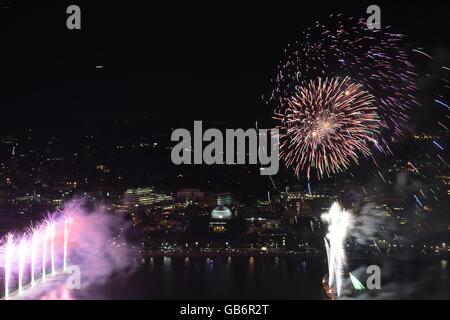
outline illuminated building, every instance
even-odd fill
[[[230,219],[232,216],[231,210],[225,206],[219,205],[213,209],[211,213],[211,218],[214,219]]]
[[[217,204],[220,206],[231,206],[233,203],[233,198],[231,194],[232,193],[221,193],[223,194],[218,194],[216,195],[217,199]]]
[[[222,233],[227,231],[229,223],[229,221],[232,217],[232,213],[230,209],[227,207],[219,203],[219,199],[217,205],[211,212],[209,226],[209,231],[215,233]]]
[[[182,202],[193,201],[197,201],[201,200],[205,198],[205,193],[199,189],[180,189],[177,193],[177,201]]]
[[[155,191],[153,188],[138,188],[136,189],[130,189],[125,192],[124,197],[124,204],[130,206],[150,206],[161,203],[167,202],[171,202],[173,199],[172,195],[167,194]]]

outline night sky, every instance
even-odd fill
[[[330,3],[300,1],[297,5],[276,3],[265,5],[192,6],[177,4],[163,6],[126,2],[73,1],[43,2],[31,5],[14,1],[0,1],[0,28],[2,48],[0,52],[0,104],[3,115],[0,119],[1,132],[30,127],[51,132],[87,124],[102,126],[112,125],[112,119],[126,115],[148,116],[148,127],[164,132],[180,120],[224,120],[236,127],[252,125],[257,120],[270,126],[272,109],[265,104],[263,97],[271,91],[270,81],[283,50],[308,25],[333,13],[341,12],[349,16],[366,16],[365,9],[373,2],[353,1]],[[402,1],[376,2],[382,8],[382,25],[394,25],[394,30],[407,35],[408,43],[422,46],[443,63],[449,60],[448,33],[450,25],[449,14],[444,1],[420,2]],[[71,31],[66,28],[66,6],[77,3],[82,9],[82,31]]]

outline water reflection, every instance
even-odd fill
[[[232,256],[207,258],[197,257],[156,257],[146,258],[146,264],[137,263],[138,269],[130,275],[118,275],[109,281],[81,290],[66,290],[62,288],[49,290],[42,295],[40,299],[181,299],[323,299],[321,281],[326,267],[323,259],[319,257],[304,258],[294,257],[271,257],[267,256],[247,257]],[[390,271],[392,278],[383,278],[383,283],[387,289],[395,282],[395,288],[412,288],[402,292],[395,292],[391,298],[403,293],[408,295],[412,289],[414,294],[413,298],[425,297],[430,294],[429,290],[449,293],[448,260],[440,259],[429,262],[424,262],[420,265],[408,262],[394,263]],[[417,290],[411,284],[411,279],[418,283],[417,275],[427,275],[431,280],[427,282],[429,289]],[[440,292],[437,297],[445,297]],[[363,264],[360,260],[357,265]]]

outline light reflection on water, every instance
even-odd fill
[[[441,260],[441,265],[442,271],[446,271],[448,266],[448,260]]]
[[[90,292],[92,298],[96,298],[96,294],[101,291],[100,297],[132,299],[250,299],[322,299],[321,281],[323,260],[319,258],[309,259],[309,263],[317,266],[306,272],[301,263],[306,259],[295,257],[255,257],[227,256],[225,257],[147,257],[145,263],[140,265],[138,270],[127,279],[115,279],[106,285]]]
[[[319,257],[310,258],[300,257],[233,257],[204,258],[200,257],[147,257],[142,260],[136,259],[137,270],[130,275],[117,275],[109,281],[87,289],[69,290],[63,282],[54,286],[37,296],[21,298],[30,298],[46,300],[95,299],[323,299],[321,281],[326,270],[324,260]],[[422,262],[400,261],[394,260],[383,263],[382,272],[388,275],[382,278],[382,288],[392,290],[394,282],[396,290],[390,298],[449,298],[450,290],[448,260],[438,259]],[[355,265],[363,265],[363,261],[357,261]],[[399,296],[408,292],[409,296]]]
[[[74,300],[74,297],[72,296],[73,290],[68,289],[65,285],[63,285],[59,288],[55,289],[51,289],[50,292],[45,293],[41,298],[40,296],[40,300]]]
[[[114,280],[107,286],[102,288],[109,298],[142,299],[323,299],[322,279],[326,270],[325,260],[321,257],[274,257],[268,256],[246,257],[235,256],[231,257],[212,257],[208,258],[194,257],[154,257],[151,269],[148,263],[125,280],[118,281]],[[392,258],[376,262],[382,266],[382,286],[385,291],[375,293],[374,297],[379,296],[394,298],[423,298],[432,297],[441,299],[450,296],[450,286],[448,274],[447,260],[435,259],[412,261]],[[367,261],[354,261],[354,265],[348,267],[353,268],[367,263]]]

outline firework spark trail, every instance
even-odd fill
[[[331,259],[330,252],[330,246],[328,240],[325,238],[324,237],[326,251],[328,264],[328,282],[330,286],[334,283],[334,278],[335,274],[334,269],[335,271],[334,264],[334,259]]]
[[[430,55],[421,50],[415,49],[413,49],[413,51],[423,55],[431,60],[435,59]]]
[[[439,123],[437,124],[446,130],[448,130],[448,127],[441,123],[442,122],[437,122]]]
[[[423,206],[421,202],[418,197],[417,197],[414,193],[413,196],[418,204],[421,206]]]
[[[316,169],[319,180],[325,174],[329,176],[348,168],[351,162],[358,163],[359,155],[369,156],[371,153],[369,145],[378,133],[379,121],[376,108],[373,104],[374,100],[373,96],[364,91],[359,84],[354,84],[348,77],[343,79],[337,78],[311,81],[305,86],[289,101],[289,105],[283,114],[275,112],[274,119],[280,122],[279,129],[281,133],[280,138],[280,157],[285,160],[287,166],[292,166],[297,176],[306,168],[308,180],[311,174],[311,170]]]
[[[440,150],[444,151],[444,149],[440,144],[435,141],[433,141],[433,144],[439,148]]]
[[[37,230],[33,230],[32,234],[31,255],[31,264],[30,268],[31,276],[31,287],[34,287],[35,285],[35,273],[37,254],[37,246],[39,239],[39,232],[38,234]]]
[[[447,166],[448,165],[446,161],[438,154],[437,156],[442,163]]]
[[[336,292],[339,298],[342,292],[344,270],[346,263],[345,241],[349,230],[352,224],[352,218],[351,213],[341,208],[339,204],[335,202],[327,213],[322,215],[322,220],[328,224],[328,232],[325,239],[325,246],[326,244],[329,272],[329,287],[336,287]]]
[[[381,255],[382,253],[377,243],[376,244],[376,240],[373,240],[373,243],[376,248]]]
[[[55,237],[56,229],[55,222],[52,221],[50,225],[50,245],[51,263],[51,273],[53,277],[56,273],[55,260]]]
[[[13,247],[13,235],[9,234],[7,237],[7,241],[5,251],[5,257],[4,261],[5,267],[4,265],[5,275],[4,277],[5,281],[5,299],[8,299],[10,294],[10,290],[11,270],[12,265]]]
[[[19,289],[18,287],[19,294],[22,294],[23,290],[24,279],[24,275],[26,260],[27,250],[27,246],[25,237],[22,237],[22,238],[19,245],[19,274],[18,278],[19,284],[18,283]]]
[[[438,103],[443,106],[444,106],[448,109],[450,110],[450,106],[441,101],[437,99],[433,100]]]
[[[65,217],[64,222],[64,235],[63,254],[63,269],[64,271],[67,270],[67,260],[68,248],[69,230],[69,224],[71,223],[71,219],[69,217]]]
[[[43,242],[42,243],[42,281],[44,282],[46,278],[46,269],[47,251],[48,241],[50,230],[50,226],[48,221],[46,224]]]

